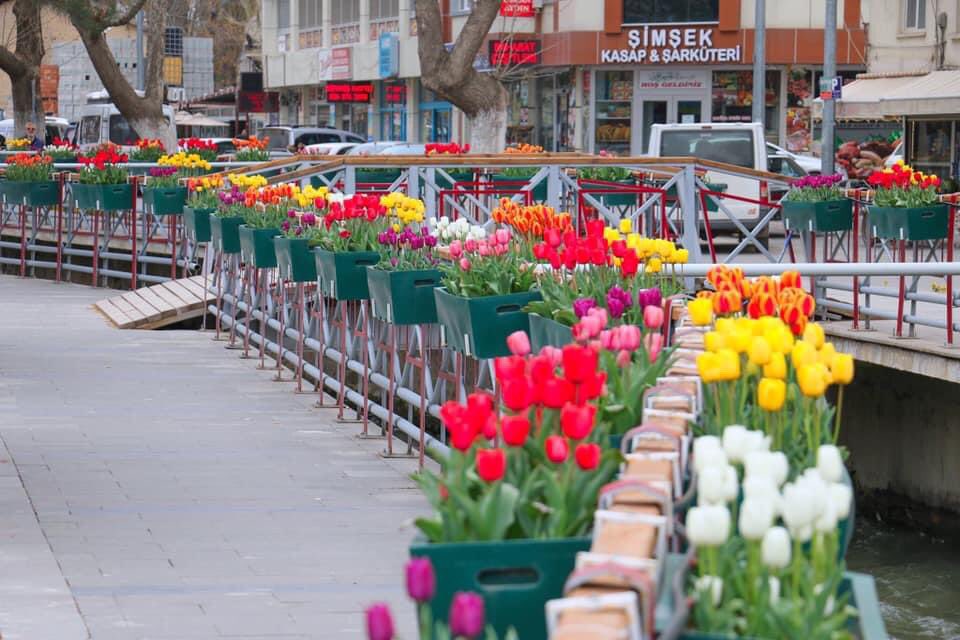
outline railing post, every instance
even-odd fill
[[[683,247],[687,249],[690,263],[702,263],[702,256],[700,248],[696,199],[696,178],[693,164],[684,166],[677,176],[676,188],[681,208],[682,226],[681,235]],[[693,289],[693,278],[685,278],[685,286],[689,289]]]
[[[351,165],[344,166],[344,193],[347,195],[351,195],[356,193],[356,178],[355,167]]]
[[[411,166],[408,170],[407,181],[407,195],[411,198],[420,198],[420,180],[419,167],[415,166]],[[428,169],[428,174],[433,171],[433,168]]]
[[[557,210],[561,208],[562,185],[560,177],[560,166],[555,164],[548,167],[547,184],[547,197],[548,205]]]
[[[426,170],[427,181],[423,188],[424,193],[425,215],[426,219],[437,217],[437,200],[443,196],[433,185],[436,185],[436,169],[429,166]],[[440,209],[442,213],[443,208],[441,202]]]

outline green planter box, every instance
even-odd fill
[[[853,223],[853,212],[852,201],[845,199],[821,202],[799,202],[783,201],[782,206],[782,215],[787,228],[803,232],[811,231],[820,233],[827,232],[847,231],[852,229]]]
[[[72,183],[72,198],[77,207],[83,209],[97,209],[103,211],[129,210],[133,208],[133,190],[131,184],[115,184],[105,185]]]
[[[949,218],[948,205],[944,204],[936,204],[931,206],[912,208],[886,207],[870,206],[867,220],[875,236],[884,239],[924,240],[946,239],[948,232],[948,222]]]
[[[225,254],[233,254],[240,253],[241,249],[239,235],[239,226],[244,223],[244,218],[239,216],[220,217],[214,214],[209,215],[211,235],[211,239],[216,249]]]
[[[590,196],[601,201],[606,207],[637,206],[640,197],[644,194],[635,191],[622,193],[617,191],[617,188],[611,185],[586,183],[580,186],[587,191]],[[626,187],[636,187],[638,186],[635,180],[616,180],[616,184],[622,185]],[[611,193],[604,193],[609,190]]]
[[[314,250],[317,272],[320,283],[320,289],[322,293],[337,300],[365,300],[370,298],[367,277],[367,267],[376,265],[380,260],[380,253],[367,251],[333,252],[318,248]]]
[[[412,325],[437,323],[437,314],[434,290],[440,283],[442,276],[440,271],[433,269],[428,270],[390,271],[368,266],[367,271],[368,288],[374,317],[397,325]]]
[[[571,327],[565,325],[550,318],[531,313],[529,317],[529,333],[532,351],[536,353],[546,346],[562,347],[573,342]]]
[[[383,185],[390,185],[401,176],[401,170],[355,170],[355,182],[359,183]]]
[[[533,176],[537,173],[535,171],[528,177],[513,177],[501,174],[495,174],[490,177],[492,181],[495,189],[501,188],[508,191],[502,194],[497,193],[496,196],[511,197],[518,195],[516,192],[522,189]],[[533,188],[532,199],[537,202],[542,202],[546,200],[548,195],[548,179],[545,178]]]
[[[293,282],[317,282],[317,272],[314,254],[306,239],[290,238],[279,236],[273,239],[279,273],[281,278]]]
[[[468,298],[453,295],[440,287],[434,290],[438,320],[444,330],[446,342],[452,348],[471,357],[483,359],[509,355],[505,339],[515,331],[529,331],[529,314],[522,310],[529,302],[542,299],[539,291],[534,291],[495,296]]]
[[[475,591],[484,598],[487,619],[502,639],[509,627],[513,626],[522,640],[547,640],[544,608],[546,601],[562,596],[563,586],[574,566],[576,553],[589,550],[591,541],[589,537],[550,540],[509,540],[496,542],[430,543],[418,538],[410,547],[410,556],[429,558],[435,568],[437,591],[431,603],[434,619],[446,621],[453,595],[459,591]]]
[[[278,228],[256,228],[243,224],[239,228],[239,236],[241,247],[241,256],[246,264],[251,264],[257,268],[277,268],[277,259],[273,239],[282,234]]]
[[[210,217],[215,208],[196,208],[185,206],[183,207],[184,225],[186,235],[196,243],[207,242],[211,241]]]
[[[187,187],[145,187],[143,190],[143,201],[146,207],[146,210],[155,215],[182,215],[187,196]]]
[[[35,207],[46,207],[58,205],[60,199],[60,187],[57,181],[29,182],[2,181],[0,185],[0,193],[8,203],[25,204]]]

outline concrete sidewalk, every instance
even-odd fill
[[[39,520],[40,527],[69,587],[44,597],[32,588],[39,575],[56,586],[53,564],[0,563],[0,630],[5,638],[73,639],[85,634],[70,608],[70,593],[93,640],[228,638],[362,638],[364,607],[374,601],[389,601],[405,636],[413,636],[413,610],[404,597],[402,570],[415,516],[428,512],[428,506],[409,477],[416,463],[379,458],[382,442],[357,440],[358,425],[334,423],[335,410],[311,408],[315,397],[292,394],[292,384],[271,382],[272,373],[255,370],[256,360],[240,360],[207,333],[170,331],[141,332],[113,330],[89,305],[106,293],[101,289],[0,276],[0,431]],[[68,614],[47,616],[44,631],[25,627],[41,606]],[[0,561],[16,548],[6,525],[0,529]],[[3,505],[17,475],[0,473]],[[35,526],[34,551],[44,551]],[[24,510],[14,506],[19,532]],[[20,590],[20,601],[5,597]]]

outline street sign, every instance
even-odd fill
[[[833,78],[824,78],[819,79],[820,99],[825,101],[833,99]]]
[[[842,77],[834,77],[832,84],[832,96],[834,100],[840,100],[842,97]]]

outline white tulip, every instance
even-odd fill
[[[745,454],[754,451],[769,451],[771,440],[762,431],[756,430],[758,431],[748,431],[745,435],[744,448],[745,446]]]
[[[694,457],[694,468],[698,474],[707,468],[712,466],[723,467],[727,465],[727,458],[722,448],[707,448]]]
[[[777,526],[769,528],[763,538],[761,546],[761,554],[764,565],[773,569],[782,569],[788,566],[791,560],[791,541],[789,533],[782,527]]]
[[[835,507],[833,501],[829,499],[825,501],[825,506],[823,510],[817,518],[814,524],[816,531],[823,533],[830,533],[836,530],[837,524],[837,516]]]
[[[834,483],[829,486],[830,500],[833,504],[838,520],[846,519],[849,515],[853,495],[850,487],[843,483]]]
[[[724,479],[726,466],[711,466],[698,473],[697,478],[697,505],[724,504],[727,500],[724,488]]]
[[[719,505],[707,505],[690,508],[687,513],[686,526],[688,540],[695,546],[716,546],[724,543],[729,536],[730,528],[730,514],[727,507]]]
[[[723,469],[722,488],[724,496],[724,501],[730,502],[738,498],[740,488],[739,479],[735,468],[730,465],[726,465]]]
[[[797,482],[785,485],[783,493],[782,512],[783,519],[793,537],[805,541],[809,538],[812,532],[812,524],[818,513],[816,506],[816,499],[806,483]]]
[[[746,427],[742,425],[729,425],[724,429],[722,437],[722,443],[723,449],[729,460],[736,463],[742,463],[746,452],[747,436],[748,431]]]
[[[740,534],[747,540],[761,540],[773,524],[774,515],[774,507],[771,502],[758,498],[745,498],[741,506],[738,520]]]
[[[809,468],[804,471],[802,476],[798,478],[797,483],[805,486],[813,497],[814,511],[814,520],[822,513],[826,506],[829,491],[828,485],[815,468]]]
[[[781,496],[778,488],[773,478],[768,476],[756,475],[745,479],[743,483],[743,489],[744,499],[756,499],[765,501],[771,504],[775,516],[781,512]]]
[[[770,605],[776,605],[780,598],[780,587],[781,587],[779,579],[775,576],[769,576],[768,581],[770,596]]]
[[[439,220],[440,225],[446,227],[450,225],[450,220],[448,216],[447,215],[443,215]]]
[[[833,445],[822,445],[818,448],[817,455],[817,469],[824,480],[829,483],[839,482],[842,478],[843,474],[843,464],[842,457],[838,448]]]
[[[786,480],[789,465],[786,456],[781,452],[773,452],[757,450],[746,454],[744,463],[745,477],[766,476],[770,477],[778,487]]]
[[[695,590],[697,593],[710,594],[710,598],[714,607],[719,606],[722,598],[723,582],[721,577],[709,575],[699,576],[695,581]]]
[[[720,438],[712,435],[705,435],[695,439],[693,445],[693,455],[695,459],[702,451],[708,449],[721,449],[722,447]]]

